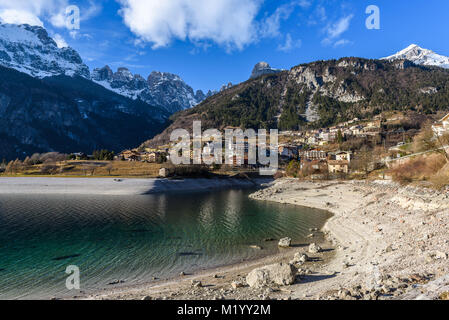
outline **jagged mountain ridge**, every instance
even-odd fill
[[[449,70],[433,67],[419,66],[407,60],[371,60],[360,58],[343,58],[338,60],[320,61],[299,65],[288,71],[260,76],[259,78],[249,80],[217,94],[196,107],[176,114],[171,118],[172,123],[163,133],[144,143],[144,145],[158,145],[168,143],[171,131],[178,128],[191,129],[193,120],[202,120],[203,129],[214,128],[224,129],[227,125],[245,128],[278,128],[282,130],[289,130],[304,127],[323,127],[355,118],[368,118],[387,110],[415,111],[426,113],[449,109]]]
[[[139,75],[134,75],[126,68],[119,68],[115,73],[107,66],[93,70],[92,75],[87,65],[83,63],[79,54],[73,49],[69,47],[59,48],[56,43],[48,34],[44,28],[37,26],[5,24],[0,23],[0,65],[19,71],[40,79],[57,75],[80,76],[93,81],[114,92],[135,100],[139,99],[152,106],[161,107],[172,113],[195,106],[215,93],[210,91],[206,94],[200,90],[196,92],[178,76],[173,74],[155,71],[146,79]]]
[[[172,113],[193,107],[213,94],[210,90],[206,95],[200,89],[196,92],[189,86],[177,75],[169,73],[154,71],[145,79],[139,74],[133,74],[126,68],[120,68],[114,73],[109,66],[104,66],[106,67],[94,69],[92,73],[92,80],[110,90],[133,99],[140,99],[148,104],[163,107],[168,111]]]
[[[411,61],[416,64],[426,66],[435,66],[449,69],[449,57],[443,56],[438,54],[433,51],[426,49],[422,48],[415,44],[413,44],[408,47],[391,56],[382,59],[391,61],[396,60],[401,60],[405,59]]]

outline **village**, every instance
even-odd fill
[[[80,152],[68,154],[53,152],[42,154],[34,154],[22,161],[18,160],[0,164],[0,172],[4,175],[38,175],[138,177],[171,177],[182,176],[189,177],[250,175],[259,175],[261,169],[268,169],[274,164],[277,171],[275,177],[287,176],[309,180],[352,179],[372,177],[386,179],[391,179],[391,170],[404,165],[411,161],[427,161],[426,157],[440,153],[436,168],[442,165],[441,159],[449,159],[449,115],[428,117],[418,114],[391,112],[376,116],[372,119],[355,119],[326,128],[291,131],[281,131],[274,142],[242,136],[243,142],[241,149],[236,147],[236,140],[231,143],[218,143],[212,138],[202,138],[200,143],[195,143],[198,148],[195,152],[191,141],[182,144],[182,149],[175,143],[151,147],[142,146],[138,148],[125,150],[117,154],[107,150],[97,150],[91,155]],[[171,160],[171,151],[177,148],[185,161],[180,164]],[[270,160],[270,167],[261,160],[261,155]],[[414,173],[404,169],[401,175]],[[415,172],[423,172],[421,168]]]
[[[401,158],[410,156],[407,146],[411,144],[415,135],[419,132],[419,123],[414,124],[415,119],[398,112],[377,116],[372,119],[361,120],[357,118],[331,127],[296,131],[279,131],[279,143],[276,152],[278,153],[280,169],[283,172],[293,169],[300,172],[302,176],[314,179],[345,178],[351,175],[364,174],[383,167],[389,167],[396,161],[400,162]],[[160,163],[170,162],[170,149],[174,146],[169,144],[151,148],[138,148],[124,151],[116,156],[115,160],[135,162]],[[223,158],[223,162],[231,170],[257,170],[261,165],[248,163],[248,155],[250,150],[248,139],[245,139],[244,156],[240,164],[235,154],[230,162]],[[437,138],[449,134],[449,114],[440,120],[433,123],[432,128]],[[214,143],[208,140],[202,142],[202,149],[203,155],[210,155],[214,150]],[[193,160],[194,154],[191,150],[189,160]],[[233,146],[224,146],[222,154],[226,154],[225,149]],[[210,167],[217,168],[217,163]],[[256,145],[257,151],[260,145]]]

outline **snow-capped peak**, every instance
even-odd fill
[[[184,109],[193,107],[208,97],[211,93],[205,94],[200,90],[195,93],[192,88],[188,85],[177,75],[166,72],[152,71],[146,81],[141,75],[133,74],[126,68],[121,67],[114,73],[109,66],[104,66],[106,67],[94,69],[92,73],[92,80],[102,86],[121,95],[134,99],[139,99],[151,105],[158,106],[165,108],[168,112],[173,113]]]
[[[91,76],[89,69],[83,62],[78,53],[73,49],[64,45],[55,34],[55,39],[50,37],[45,29],[38,26],[6,24],[0,23],[0,66],[11,68],[37,78],[43,78],[57,75],[80,76],[93,81],[109,90],[133,99],[139,99],[151,105],[163,107],[171,113],[195,106],[213,93],[204,94],[200,89],[196,93],[179,76],[171,73],[153,71],[147,79],[123,67],[119,68],[115,73],[107,66],[100,68],[94,69]],[[60,47],[55,40],[59,40]]]
[[[45,29],[38,26],[6,24],[0,23],[0,65],[17,70],[35,77],[42,78],[50,76],[65,74],[70,76],[77,75],[89,78],[90,76],[89,68],[85,65],[77,52],[69,47],[65,47],[59,48],[56,42],[50,37]]]
[[[411,44],[411,45],[395,54],[388,57],[382,59],[387,60],[401,60],[405,59],[414,62],[415,64],[427,66],[436,66],[444,68],[449,68],[449,57],[443,56],[438,54],[431,50],[423,48],[415,44]]]

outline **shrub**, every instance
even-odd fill
[[[273,177],[275,180],[280,179],[284,177],[284,173],[282,171],[278,170],[274,175]]]
[[[300,162],[295,160],[292,160],[288,165],[286,170],[286,174],[287,176],[296,178],[299,176],[300,172]]]
[[[435,175],[446,165],[446,161],[443,155],[439,154],[432,154],[428,156],[422,156],[414,158],[403,164],[391,170],[390,171],[394,181],[404,184],[409,183],[415,180],[428,180],[431,178],[435,178]]]
[[[210,172],[208,167],[204,165],[180,165],[166,164],[164,167],[168,169],[171,175],[175,176],[186,177],[203,177],[208,176]]]

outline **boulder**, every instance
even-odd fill
[[[192,287],[199,288],[203,286],[201,281],[195,280],[193,280],[191,281]]]
[[[309,252],[314,254],[318,253],[322,251],[322,248],[314,243],[311,243],[308,250]]]
[[[298,253],[295,253],[294,257],[290,262],[291,264],[298,265],[302,265],[309,260],[307,255],[300,252],[296,252]]]
[[[285,238],[280,239],[278,246],[282,248],[287,248],[291,246],[292,239],[287,237]]]
[[[233,281],[231,284],[231,285],[233,289],[242,288],[244,286],[243,283],[242,283],[239,281]]]
[[[255,269],[246,276],[246,281],[250,287],[260,288],[274,284],[279,285],[292,285],[295,281],[297,272],[297,268],[291,264],[281,263],[271,265]]]
[[[170,173],[170,172],[168,168],[161,168],[159,171],[159,177],[164,178],[165,178],[169,177]]]

